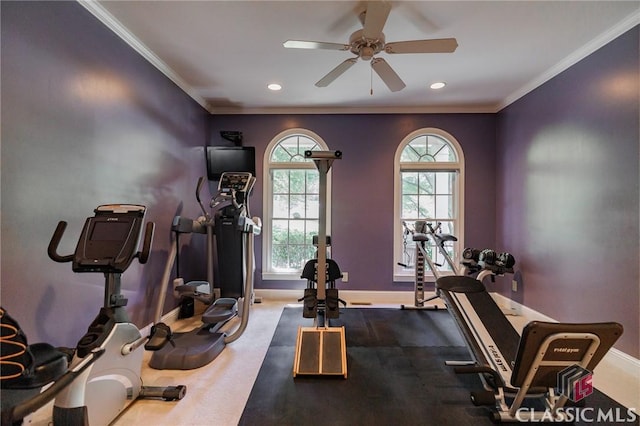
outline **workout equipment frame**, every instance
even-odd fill
[[[334,160],[340,159],[343,154],[339,151],[305,151],[305,157],[313,160],[319,172],[319,224],[317,258],[309,261],[303,271],[302,278],[306,278],[312,287],[315,278],[316,289],[309,287],[305,292],[303,314],[307,316],[308,306],[313,307],[315,327],[299,327],[298,332],[293,370],[293,376],[302,375],[335,375],[347,377],[346,346],[344,327],[329,327],[329,318],[339,315],[339,302],[338,291],[334,286],[334,280],[342,276],[334,260],[327,259],[327,234],[326,230],[327,214],[327,175]]]
[[[67,224],[63,221],[59,222],[48,248],[49,258],[60,263],[72,262],[72,271],[80,273],[103,273],[105,277],[104,305],[73,351],[70,370],[78,373],[78,377],[56,395],[53,411],[53,425],[96,425],[109,424],[127,407],[138,398],[161,398],[167,400],[180,400],[186,393],[186,386],[160,387],[143,386],[140,375],[143,355],[143,346],[152,336],[142,336],[136,326],[130,322],[126,310],[127,300],[121,293],[121,276],[136,257],[142,265],[147,262],[150,254],[154,227],[152,221],[146,224],[142,251],[137,252],[147,207],[139,205],[121,204],[99,205],[95,210],[95,216],[87,219],[74,254],[61,256],[56,252]]]
[[[493,405],[495,420],[508,422],[545,421],[572,421],[562,409],[571,395],[569,386],[561,380],[569,372],[579,370],[589,374],[621,335],[623,331],[622,325],[613,322],[578,324],[538,322],[534,321],[526,325],[520,337],[481,282],[470,277],[460,276],[441,277],[436,281],[437,291],[446,304],[468,345],[472,361],[454,361],[446,363],[455,367],[454,372],[463,374],[479,373],[486,390],[470,394],[474,405]],[[524,405],[527,400],[542,402],[543,410]],[[555,391],[563,386],[561,394]]]
[[[431,239],[434,243],[437,249],[442,255],[454,274],[459,274],[463,272],[456,265],[446,249],[445,244],[448,242],[456,242],[457,238],[454,235],[438,233],[436,231],[440,226],[439,222],[435,229],[430,222],[416,220],[413,227],[403,221],[405,239],[410,234],[415,244],[414,277],[414,306],[401,305],[401,309],[438,309],[438,305],[426,305],[426,303],[438,298],[437,294],[431,297],[425,298],[425,267],[427,264],[436,279],[443,275],[439,269],[442,265],[438,265],[429,255],[426,250],[426,243]]]

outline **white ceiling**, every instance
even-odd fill
[[[314,83],[344,60],[354,56],[351,52],[324,50],[285,49],[281,43],[289,39],[321,41],[348,44],[350,34],[362,27],[357,15],[366,9],[366,3],[358,1],[90,1],[81,3],[164,72],[195,99],[213,113],[324,112],[496,112],[634,26],[640,23],[640,1],[391,1],[392,8],[384,30],[387,43],[397,41],[455,37],[459,45],[454,54],[380,54],[406,83],[406,89],[393,94],[371,70],[368,62],[360,61],[325,89],[316,87]],[[438,91],[427,89],[433,81],[446,81],[448,86]],[[267,91],[267,83],[278,82],[284,87],[278,92]]]

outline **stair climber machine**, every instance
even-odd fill
[[[205,180],[202,176],[197,183],[196,197],[204,215],[195,220],[177,216],[173,219],[172,230],[176,237],[169,254],[162,279],[162,289],[169,286],[171,273],[178,257],[178,235],[186,233],[206,233],[207,281],[195,281],[184,284],[181,278],[174,280],[174,294],[181,299],[196,299],[208,305],[201,319],[202,325],[187,332],[172,332],[161,320],[166,294],[163,290],[156,309],[155,320],[156,327],[166,330],[171,344],[158,348],[153,347],[155,341],[150,341],[147,347],[155,350],[149,362],[150,367],[157,369],[188,370],[201,367],[213,361],[222,351],[227,343],[231,343],[240,337],[248,324],[250,307],[253,297],[254,263],[254,236],[261,233],[261,219],[249,217],[248,198],[256,180],[250,172],[224,172],[220,179],[216,195],[210,203],[211,213],[206,211],[200,197],[200,192]],[[215,297],[219,288],[214,288],[214,254],[218,255],[218,273],[221,286],[220,292],[224,297]],[[240,315],[240,323],[233,332],[222,331],[222,327]],[[214,252],[214,241],[218,248]]]
[[[334,160],[341,159],[342,155],[340,151],[305,151],[305,157],[313,160],[319,172],[319,233],[314,238],[314,245],[317,245],[317,257],[306,262],[301,276],[308,284],[303,296],[303,318],[314,318],[314,327],[299,327],[298,332],[293,371],[293,376],[304,375],[330,375],[347,377],[346,344],[344,326],[331,327],[328,321],[339,317],[339,304],[345,302],[339,299],[338,290],[335,286],[335,280],[343,277],[336,262],[327,256],[330,238],[326,233],[327,213],[327,175]]]
[[[158,387],[143,386],[140,375],[144,351],[143,345],[153,336],[143,337],[138,329],[129,319],[126,311],[127,299],[121,294],[121,276],[136,257],[141,264],[146,263],[150,254],[154,225],[151,221],[146,224],[142,252],[136,251],[141,239],[146,208],[140,205],[114,204],[97,206],[94,217],[87,218],[74,253],[69,255],[61,255],[56,252],[67,224],[63,221],[59,222],[48,248],[48,253],[51,259],[59,263],[72,262],[72,270],[77,273],[102,273],[105,277],[104,305],[75,348],[63,351],[69,354],[70,363],[67,373],[55,380],[52,386],[27,404],[15,418],[38,408],[46,393],[55,393],[53,425],[105,425],[110,423],[126,409],[131,403],[140,398],[157,398],[167,400],[180,400],[186,393],[186,386]],[[60,359],[59,354],[51,353],[54,357],[36,356],[35,377],[43,372],[38,357],[47,364],[47,358]],[[159,346],[168,342],[155,336]],[[41,378],[36,377],[35,383],[39,383]]]

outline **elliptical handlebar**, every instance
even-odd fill
[[[57,226],[55,231],[49,244],[47,252],[50,258],[54,261],[60,263],[64,263],[71,262],[74,258],[74,254],[66,255],[61,255],[57,253],[57,249],[68,223],[64,221],[60,221]]]
[[[204,184],[205,180],[205,176],[201,176],[198,180],[196,188],[196,199],[203,213],[203,214],[207,220],[211,217],[205,208],[201,200],[200,193]]]
[[[144,264],[148,261],[151,250],[154,233],[155,226],[153,222],[148,222],[145,227],[145,231],[142,251],[137,253],[137,255],[140,264]]]

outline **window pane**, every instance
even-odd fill
[[[289,195],[273,195],[273,218],[289,218]]]
[[[418,209],[418,200],[416,195],[402,195],[402,212],[401,214],[403,218],[419,218]]]
[[[453,218],[452,197],[449,195],[439,195],[434,198],[436,198],[436,202],[435,217],[440,218]]]
[[[290,220],[289,223],[289,244],[298,244],[303,245],[305,242],[305,221],[301,220]]]
[[[419,207],[418,218],[433,218],[435,210],[435,197],[432,195],[420,195],[419,198]]]
[[[272,170],[273,182],[273,193],[276,194],[289,193],[289,170]]]
[[[313,140],[305,136],[300,136],[299,139],[299,151],[298,151],[300,155],[304,156],[304,152],[307,150],[317,150],[318,148],[317,143]]]
[[[319,229],[319,222],[316,220],[307,220],[306,223],[306,238],[305,243],[312,249],[314,249],[313,245],[313,237],[314,235],[318,235]],[[311,253],[314,254],[316,250],[312,250]]]
[[[453,183],[452,176],[455,176],[455,174],[450,172],[441,172],[436,174],[435,178],[436,182],[435,189],[436,187],[436,193],[441,194],[452,194],[453,190]]]
[[[315,219],[319,217],[319,195],[307,195],[306,200],[306,217]]]
[[[288,246],[279,244],[272,244],[272,255],[271,257],[272,267],[277,270],[278,269],[282,270],[284,269],[288,269],[289,262],[288,257]]]
[[[273,162],[289,162],[291,157],[289,153],[280,145],[279,145],[273,150],[272,155],[270,161]]]
[[[288,244],[288,220],[272,220],[272,240],[274,244]]]
[[[319,173],[316,168],[316,170],[306,170],[306,186],[307,184],[306,191],[308,193],[315,194],[319,194]]]
[[[418,194],[418,178],[419,174],[416,172],[401,172],[402,186],[402,194]]]
[[[289,248],[289,268],[299,270],[297,269],[302,269],[304,265],[308,259],[304,246],[293,246],[292,244]]]
[[[419,193],[422,194],[433,194],[435,186],[434,183],[435,177],[435,173],[426,173],[424,172],[419,174],[419,186],[420,184]]]
[[[290,192],[298,194],[304,194],[306,185],[305,182],[306,170],[290,170]]]
[[[305,195],[290,195],[290,218],[300,219],[305,217],[306,206],[305,205]]]
[[[401,154],[401,158],[400,161],[403,162],[418,162],[420,159],[420,155],[413,148],[408,146],[408,147],[403,150]]]
[[[425,136],[420,136],[416,138],[411,142],[410,142],[409,146],[415,150],[417,154],[421,157],[428,154],[427,145],[427,137]]]

